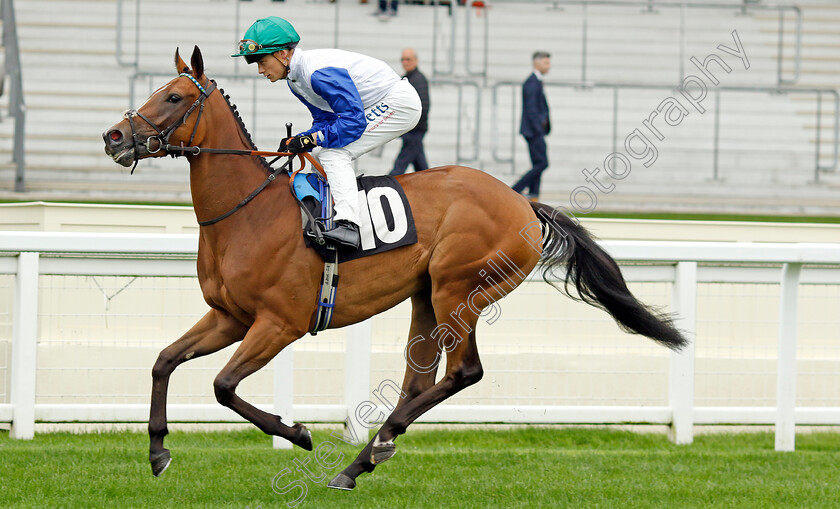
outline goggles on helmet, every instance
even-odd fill
[[[278,51],[286,48],[287,45],[261,45],[252,40],[248,39],[249,40],[241,40],[238,45],[239,54],[244,55],[253,54],[259,52],[265,52],[262,50],[271,50]]]

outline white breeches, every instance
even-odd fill
[[[347,220],[359,225],[359,206],[355,172],[351,162],[364,154],[379,147],[411,130],[419,120],[421,112],[421,104],[418,94],[406,79],[401,79],[384,99],[366,111],[367,126],[365,131],[359,139],[341,148],[316,148],[313,153],[323,167],[327,176],[335,206],[335,220]]]

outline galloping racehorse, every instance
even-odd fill
[[[330,488],[354,489],[357,477],[394,455],[394,440],[425,411],[483,378],[474,329],[482,310],[511,291],[541,260],[545,278],[556,270],[565,270],[565,286],[559,287],[575,298],[606,310],[623,329],[646,336],[670,348],[679,350],[686,340],[667,317],[649,309],[630,293],[615,261],[593,241],[587,231],[574,220],[545,204],[530,202],[498,180],[482,172],[457,165],[398,177],[414,212],[417,243],[344,263],[331,327],[343,327],[366,319],[411,298],[412,310],[406,370],[402,388],[405,395],[357,459],[331,481]],[[267,181],[265,176],[273,171],[262,158],[244,154],[256,150],[238,115],[204,72],[202,55],[196,46],[189,67],[175,51],[175,64],[179,75],[152,94],[139,110],[126,112],[125,118],[104,133],[105,152],[123,166],[174,152],[186,156],[190,164],[190,184],[195,213],[200,223],[225,215],[224,219],[200,228],[197,268],[201,291],[211,309],[188,332],[161,352],[154,366],[149,426],[151,467],[156,477],[167,468],[172,458],[163,445],[167,430],[166,401],[169,376],[179,364],[241,342],[232,357],[213,382],[217,399],[269,435],[277,435],[305,449],[312,450],[311,433],[301,424],[286,425],[279,417],[256,408],[235,394],[239,383],[313,328],[323,261],[302,239],[300,206],[283,183],[268,184],[248,205],[237,209],[238,203]],[[445,375],[436,384],[437,363],[445,352]],[[496,267],[490,278],[486,266]]]

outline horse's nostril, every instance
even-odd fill
[[[120,131],[116,130],[112,130],[109,134],[108,132],[108,138],[113,141],[117,142],[121,140],[122,138],[122,134]]]

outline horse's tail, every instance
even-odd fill
[[[645,305],[638,301],[629,290],[615,260],[599,246],[585,228],[562,212],[547,205],[539,203],[531,203],[543,227],[543,254],[541,258],[544,280],[574,299],[606,310],[625,331],[646,336],[674,350],[678,350],[687,344],[687,340],[675,326],[668,315]],[[555,270],[565,266],[565,284],[561,286],[556,283],[560,278]],[[576,289],[576,296],[569,290],[572,283]]]

